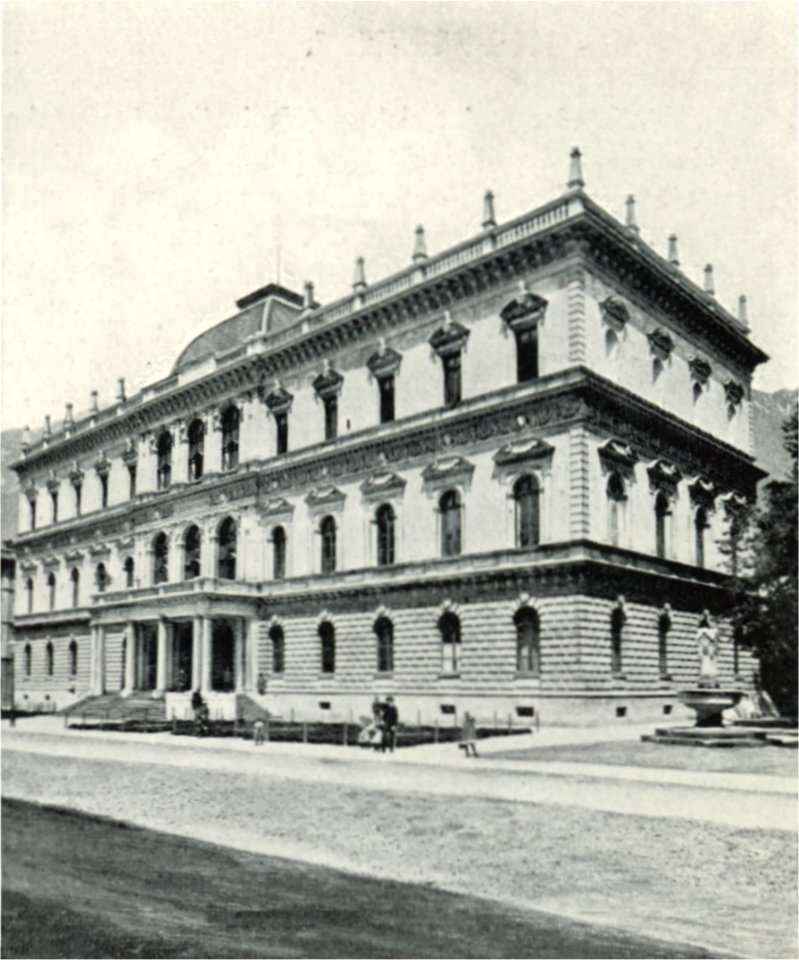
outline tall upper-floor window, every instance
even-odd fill
[[[441,556],[446,557],[454,557],[460,555],[462,547],[462,508],[459,493],[454,490],[448,490],[440,497],[439,504],[441,535]]]
[[[167,582],[169,578],[168,560],[169,546],[168,539],[166,533],[160,532],[155,538],[153,544],[153,584],[158,584]]]
[[[285,638],[283,628],[279,625],[274,625],[270,630],[269,634],[272,646],[272,673],[278,675],[283,674],[285,670]]]
[[[520,329],[515,332],[516,344],[517,374],[517,382],[522,383],[536,379],[539,375],[539,361],[538,328],[536,324],[526,329]]]
[[[136,493],[137,469],[137,465],[135,462],[128,464],[129,486],[129,499],[135,497]]]
[[[386,617],[381,617],[374,623],[374,631],[376,635],[377,673],[392,673],[394,668],[394,650],[393,627],[392,621]]]
[[[201,572],[201,534],[199,529],[196,525],[192,525],[186,530],[184,541],[184,579],[188,580],[199,577]]]
[[[323,397],[324,410],[325,440],[329,441],[337,438],[338,428],[338,397],[334,394]]]
[[[37,520],[37,502],[35,497],[29,497],[28,501],[29,505],[29,515],[30,529],[35,531]]]
[[[107,473],[99,475],[101,499],[101,507],[105,509],[108,505],[109,487],[109,477]]]
[[[80,573],[78,568],[73,568],[70,575],[72,607],[74,608],[79,606],[80,594]]]
[[[618,606],[612,610],[610,621],[611,659],[611,670],[613,674],[620,674],[622,671],[622,647],[624,620],[624,613]]]
[[[221,418],[222,440],[222,464],[223,470],[233,470],[239,465],[239,449],[240,415],[238,407],[231,405],[224,410]]]
[[[228,579],[232,580],[236,578],[237,533],[236,522],[228,516],[220,525],[218,535],[218,552],[217,575],[220,579]]]
[[[461,627],[459,617],[451,612],[446,612],[439,618],[438,625],[441,642],[441,665],[443,674],[454,674],[458,672],[460,658],[459,653],[461,641]]]
[[[30,678],[32,671],[32,649],[29,643],[25,645],[24,652],[24,673],[26,678]]]
[[[323,575],[332,575],[336,569],[336,524],[334,518],[329,515],[323,518],[320,525],[321,545],[321,571]]]
[[[656,555],[661,558],[665,558],[667,553],[667,536],[668,522],[671,515],[671,510],[669,498],[663,491],[659,491],[656,496],[655,501],[655,539]]]
[[[54,673],[54,648],[52,642],[47,642],[45,649],[45,653],[46,673],[48,677],[52,677]]]
[[[59,496],[58,489],[51,491],[52,515],[52,522],[54,523],[58,522],[58,516]]]
[[[273,531],[272,535],[273,555],[273,579],[278,580],[284,579],[286,575],[286,534],[283,526],[276,526]]]
[[[519,673],[540,674],[540,620],[537,612],[530,607],[524,607],[516,613],[514,620],[516,631],[516,668]]]
[[[82,512],[82,482],[73,481],[73,486],[75,498],[75,512],[76,516],[80,516]]]
[[[56,579],[55,574],[51,571],[48,575],[47,579],[48,597],[48,606],[50,610],[54,610],[56,603]]]
[[[516,350],[517,382],[522,383],[535,379],[539,376],[539,324],[543,323],[548,304],[542,297],[527,291],[506,305],[499,314],[515,336]]]
[[[165,430],[160,433],[157,443],[157,486],[158,490],[168,490],[171,486],[173,438],[169,431]]]
[[[390,504],[383,504],[377,510],[375,519],[377,538],[377,562],[378,566],[392,565],[395,561],[395,516],[394,511]]]
[[[135,584],[135,564],[132,557],[127,557],[124,562],[123,568],[125,576],[125,583],[127,588],[133,588]]]
[[[276,451],[277,455],[288,453],[289,442],[288,411],[275,413],[276,437]]]
[[[95,580],[98,593],[104,593],[110,584],[110,579],[105,566],[102,562],[97,565],[95,576]]]
[[[28,613],[33,613],[34,595],[34,582],[32,577],[28,577],[25,581],[26,609]]]
[[[188,481],[198,480],[203,476],[204,468],[204,458],[205,424],[201,419],[197,418],[190,423],[187,433],[188,447]]]
[[[456,406],[462,399],[461,355],[459,351],[445,355],[442,359],[444,370],[444,402],[445,406]]]
[[[78,644],[74,639],[70,641],[68,649],[69,657],[69,673],[72,678],[76,677],[78,670]]]
[[[380,423],[392,422],[395,418],[395,377],[392,373],[380,377],[378,380],[380,407]]]
[[[668,661],[668,636],[671,629],[671,621],[667,613],[663,613],[658,620],[658,655],[659,675],[661,679],[668,679],[669,674]]]
[[[616,471],[609,476],[606,488],[608,515],[608,539],[613,546],[619,546],[622,539],[622,532],[627,500],[627,496],[624,483],[621,477]]]
[[[695,543],[695,562],[698,567],[705,567],[705,533],[709,526],[707,511],[705,507],[698,507],[695,513],[694,521]]]
[[[517,480],[513,489],[513,496],[515,503],[516,546],[521,549],[527,549],[538,544],[540,540],[540,492],[537,479],[531,475],[525,475]]]
[[[332,624],[325,620],[319,627],[320,648],[321,658],[321,672],[325,674],[331,674],[335,673],[335,630]]]

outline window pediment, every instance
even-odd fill
[[[711,374],[712,368],[709,362],[700,357],[694,357],[689,363],[689,367],[692,379],[697,383],[703,386],[707,384]]]
[[[281,384],[277,383],[272,390],[265,395],[263,399],[267,406],[273,414],[285,413],[291,410],[293,399],[293,395],[286,390]]]
[[[638,460],[638,456],[630,446],[619,440],[611,439],[597,450],[604,467],[608,470],[616,470],[627,476],[631,475]]]
[[[96,473],[101,477],[107,477],[111,468],[111,463],[102,451],[94,466]]]
[[[293,515],[294,509],[294,505],[284,498],[276,498],[258,506],[257,510],[260,516],[273,518],[280,516],[289,518]]]
[[[69,551],[65,554],[65,561],[69,563],[79,562],[83,559],[84,555],[83,551],[77,550]]]
[[[525,329],[543,322],[548,304],[547,300],[531,292],[527,292],[510,302],[500,311],[500,317],[514,332]]]
[[[83,471],[80,467],[77,462],[74,462],[69,474],[70,481],[74,487],[78,487],[82,485],[85,476]]]
[[[717,493],[717,489],[714,483],[705,477],[699,476],[688,483],[688,487],[692,502],[696,505],[708,508],[713,506]]]
[[[401,354],[391,348],[386,347],[382,342],[378,349],[367,361],[367,366],[374,377],[379,378],[394,375],[398,371],[402,358]]]
[[[609,297],[600,303],[600,307],[602,314],[602,320],[617,333],[621,332],[629,321],[630,317],[629,311],[626,305],[619,299],[613,297]]]
[[[313,387],[319,397],[323,399],[340,393],[343,382],[343,376],[326,362],[322,371],[312,382]]]
[[[444,322],[430,337],[429,343],[433,350],[440,356],[448,355],[462,351],[468,339],[470,332],[465,326],[455,321],[450,320],[448,313]]]
[[[404,492],[407,481],[395,473],[389,472],[387,473],[374,475],[362,483],[360,489],[365,498],[371,498],[389,496],[401,496]]]
[[[422,472],[422,477],[426,486],[430,488],[435,488],[453,483],[466,484],[470,482],[474,469],[474,464],[459,456],[455,456],[438,460],[428,465]]]
[[[668,333],[660,328],[657,328],[648,334],[648,339],[650,346],[650,351],[656,358],[662,362],[668,360],[674,348],[674,341]]]
[[[89,546],[89,553],[91,557],[107,556],[111,554],[111,548],[106,544],[95,544]]]
[[[122,453],[122,458],[127,466],[132,466],[138,461],[138,451],[135,439],[130,438],[126,449]]]
[[[651,464],[647,469],[650,481],[650,488],[654,491],[662,491],[673,497],[676,493],[676,488],[682,477],[680,470],[675,465],[664,460],[660,459]]]
[[[59,492],[60,486],[60,481],[55,475],[51,475],[47,482],[47,488],[50,494],[55,494]]]
[[[35,571],[39,565],[35,561],[28,559],[20,561],[19,566],[21,570],[27,573]]]
[[[335,508],[342,509],[347,496],[335,487],[328,487],[326,488],[319,488],[310,492],[305,499],[310,509],[314,511]]]
[[[61,565],[61,560],[58,556],[51,554],[42,559],[42,564],[43,568],[49,569],[57,567]]]
[[[32,480],[25,486],[24,491],[25,495],[30,502],[34,502],[37,498],[38,490],[36,486]]]
[[[744,396],[744,389],[738,382],[729,379],[724,385],[726,402],[729,406],[736,407],[740,405]]]
[[[542,440],[535,439],[523,442],[508,442],[495,453],[493,458],[497,466],[505,466],[524,462],[550,459],[554,452],[554,446]]]

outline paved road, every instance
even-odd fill
[[[219,743],[160,735],[132,737],[112,733],[94,736],[47,734],[5,730],[2,749],[54,756],[93,759],[114,759],[130,763],[157,764],[235,772],[372,789],[454,796],[470,796],[526,803],[568,805],[609,812],[705,821],[740,828],[797,831],[796,784],[784,778],[727,774],[692,774],[688,772],[574,764],[513,763],[497,760],[418,763],[396,757],[331,748],[306,758],[301,747],[269,744],[257,749],[245,741]]]

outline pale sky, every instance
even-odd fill
[[[705,263],[714,264],[718,299],[734,313],[739,293],[747,293],[753,339],[773,357],[756,377],[756,386],[769,390],[797,384],[796,22],[793,3],[291,3],[4,3],[2,425],[40,427],[47,412],[60,424],[66,400],[82,411],[96,388],[103,406],[113,400],[117,376],[126,376],[129,393],[164,375],[191,335],[234,312],[234,300],[275,279],[280,247],[281,282],[298,290],[310,278],[322,303],[350,292],[355,256],[366,257],[367,279],[374,281],[409,263],[415,224],[424,223],[431,254],[478,231],[483,192],[492,188],[501,222],[553,198],[564,189],[571,146],[581,146],[588,194],[621,219],[627,194],[635,193],[642,236],[663,254],[669,232],[678,233],[683,270],[700,284]]]

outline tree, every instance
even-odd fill
[[[742,645],[751,649],[759,659],[762,685],[784,715],[796,716],[797,710],[797,505],[799,414],[798,407],[783,425],[784,445],[792,460],[787,480],[773,480],[764,486],[759,504],[729,509],[728,536],[719,546],[728,559],[728,566],[733,578],[731,619]]]

